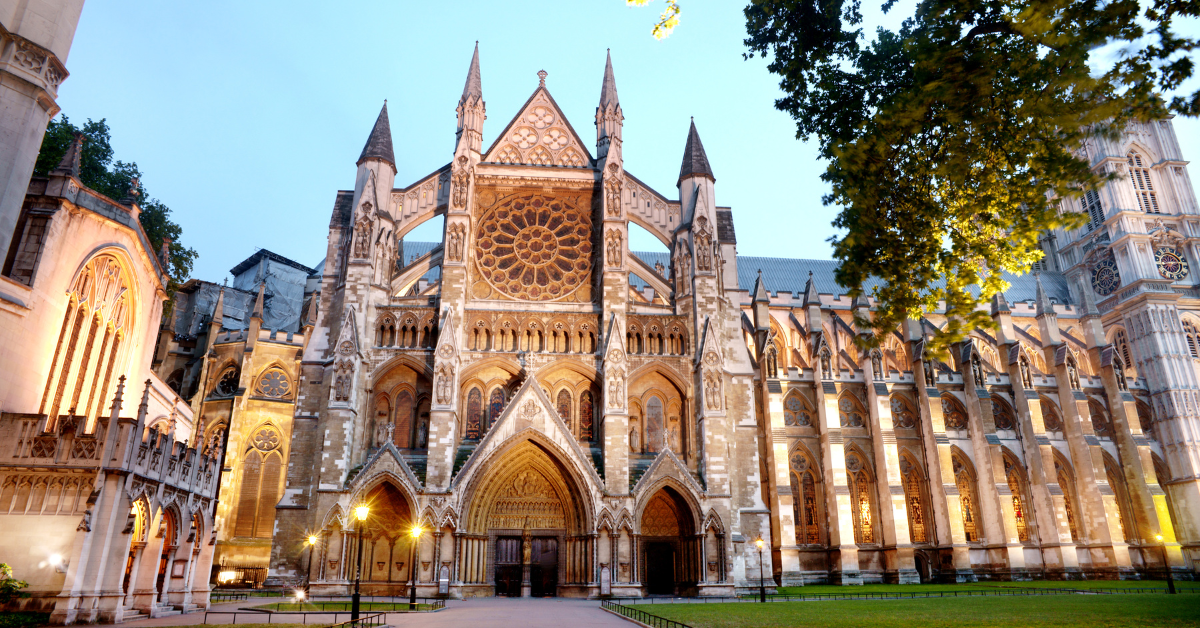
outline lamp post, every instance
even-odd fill
[[[304,583],[303,590],[306,597],[310,595],[310,580],[313,555],[318,538],[316,535],[309,535],[306,540],[306,544],[309,550],[307,565],[304,574]]]
[[[1167,574],[1168,590],[1169,594],[1177,594],[1170,565],[1163,535],[1159,534],[1156,535],[1156,539],[1159,543],[1162,552],[1164,564]]]
[[[760,538],[754,542],[758,549],[760,574],[760,603],[766,603],[765,585],[763,570],[762,554],[764,545],[764,540]]]
[[[362,557],[362,534],[364,525],[369,513],[369,507],[365,505],[359,505],[354,510],[355,516],[358,521],[357,542],[357,564],[356,568],[354,589],[352,599],[351,620],[356,622],[359,618],[360,604],[360,588]]]
[[[419,524],[414,525],[410,532],[412,539],[412,546],[410,550],[410,598],[409,602],[410,606],[410,610],[416,610],[416,550],[419,538],[423,531]]]

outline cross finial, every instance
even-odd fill
[[[537,74],[539,78],[539,86],[544,87],[546,78],[549,74],[544,70],[540,70]]]

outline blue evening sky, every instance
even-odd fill
[[[67,64],[71,75],[60,91],[61,110],[76,123],[107,117],[117,158],[138,163],[150,194],[168,204],[184,230],[184,243],[200,252],[192,276],[218,282],[240,261],[260,247],[313,266],[325,256],[328,224],[336,190],[353,187],[356,160],[385,98],[388,102],[398,168],[397,187],[406,185],[448,163],[453,150],[455,112],[475,40],[480,42],[483,93],[487,109],[483,146],[488,147],[537,86],[537,71],[548,71],[547,86],[581,138],[594,150],[594,114],[600,91],[605,50],[610,47],[625,121],[625,168],[672,199],[690,117],[694,117],[717,179],[717,203],[733,207],[740,254],[829,259],[834,208],[823,206],[817,145],[797,140],[791,119],[773,108],[779,83],[761,58],[745,62],[743,1],[682,0],[683,22],[666,41],[649,36],[663,2],[635,9],[618,0],[387,2],[208,1],[197,3],[127,0],[91,0],[86,2]],[[1175,120],[1185,156],[1195,158],[1200,122]],[[410,233],[409,240],[440,240],[440,220]],[[880,22],[892,27],[907,12],[902,5],[890,16],[871,15],[868,33]],[[634,250],[662,250],[645,232],[630,237]]]

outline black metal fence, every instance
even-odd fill
[[[280,602],[270,604],[278,608],[264,608],[259,610],[272,613],[314,612],[343,612],[349,610],[351,602],[346,600],[317,602],[313,601],[308,601],[298,604],[291,602]],[[363,600],[361,604],[370,606],[366,610],[370,612],[404,612],[410,610],[410,604],[407,599],[399,601],[389,601],[385,602]],[[445,607],[445,599],[418,598],[416,604],[420,610],[438,610]],[[289,605],[298,607],[294,610],[288,610]],[[316,607],[305,611],[304,607]]]
[[[359,618],[360,619],[334,624],[328,628],[360,628],[375,627],[383,625],[386,619],[384,613],[380,613]]]
[[[249,599],[249,595],[246,593],[232,592],[218,591],[220,590],[210,593],[210,603],[220,603],[234,601],[240,601]]]
[[[642,611],[632,607],[606,600],[600,605],[605,609],[654,628],[693,628],[689,625],[668,619]]]
[[[1142,587],[1078,589],[1074,588],[1044,588],[998,587],[994,590],[957,590],[897,592],[862,592],[798,594],[768,594],[766,599],[772,602],[830,600],[878,600],[977,597],[1011,597],[1080,595],[1166,594],[1168,589]],[[760,595],[756,593],[732,597],[646,598],[633,598],[621,599],[621,604],[686,604],[709,603],[759,603]],[[1177,591],[1184,593],[1200,594],[1200,588],[1185,588],[1177,586]]]

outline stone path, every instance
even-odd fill
[[[535,628],[630,628],[633,624],[600,609],[598,601],[561,598],[477,598],[466,600],[449,600],[445,610],[429,613],[402,613],[388,614],[387,623],[398,628],[442,628],[466,626],[474,628],[502,627]],[[200,625],[204,620],[204,611],[190,614],[127,622],[120,625],[135,628],[144,627]],[[215,604],[211,611],[232,611],[251,605],[245,602]],[[239,613],[236,623],[262,623],[266,617]],[[314,614],[308,616],[308,623],[316,625],[328,625],[333,622]],[[232,617],[212,615],[209,623],[231,623]],[[273,623],[289,622],[282,616],[276,615]],[[348,615],[339,614],[338,621],[347,621]]]

